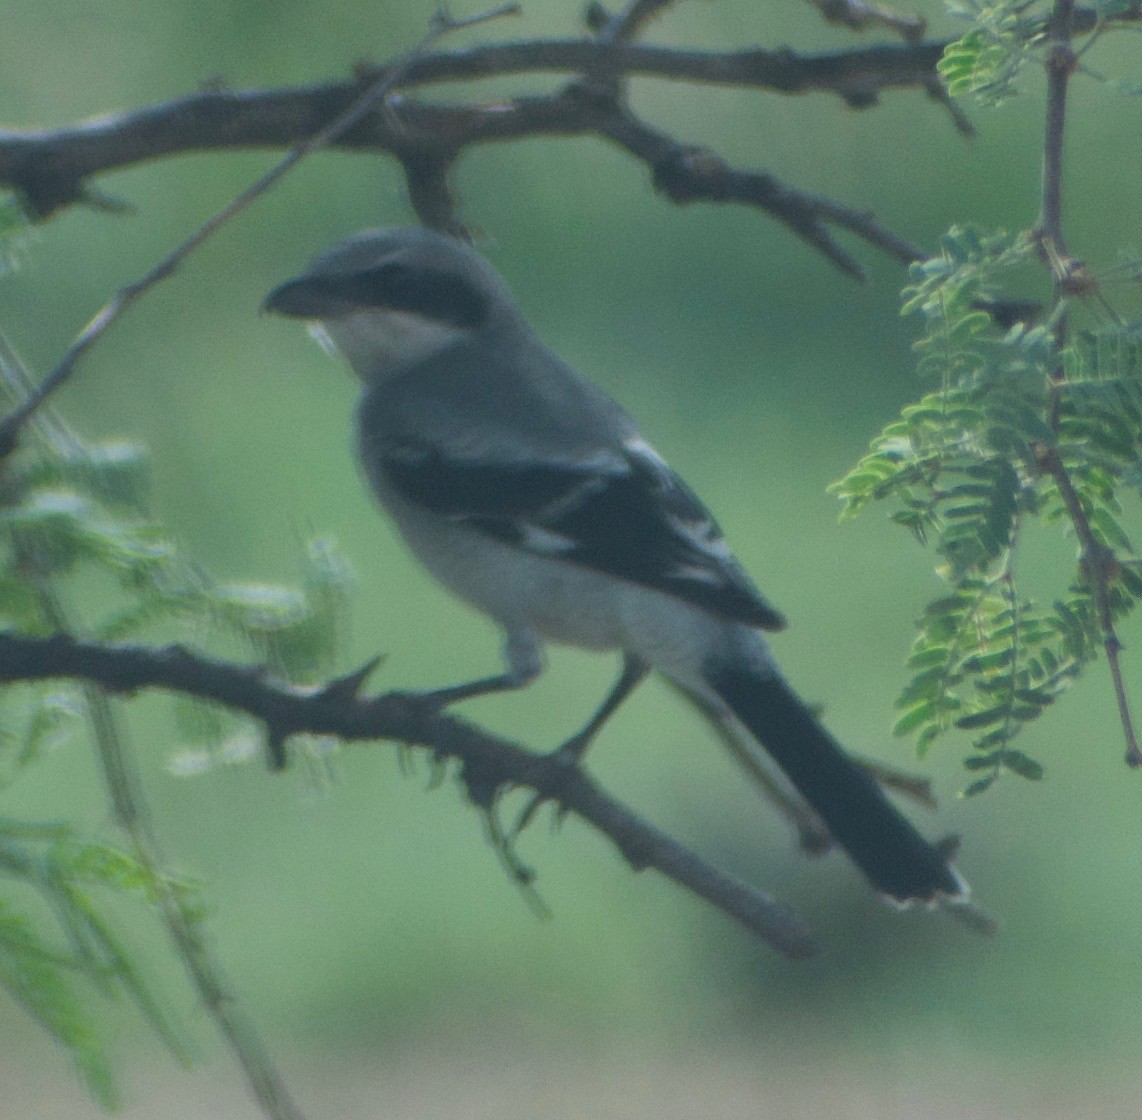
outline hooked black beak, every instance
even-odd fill
[[[337,284],[330,284],[330,278],[304,275],[285,282],[272,290],[263,301],[261,310],[292,318],[312,320],[328,318],[354,311],[353,303],[345,298],[344,294],[337,291]]]

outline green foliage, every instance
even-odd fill
[[[157,884],[144,866],[122,850],[81,839],[68,827],[36,826],[0,819],[0,884],[30,887],[46,905],[55,923],[35,919],[0,895],[0,985],[67,1049],[94,1097],[108,1108],[116,1103],[115,1087],[104,1044],[89,1008],[91,989],[107,997],[126,996],[141,1011],[157,1034],[180,1058],[186,1051],[101,903],[101,894],[135,895],[147,901],[154,899]],[[183,893],[190,889],[184,884],[167,881],[170,887]],[[55,924],[54,937],[46,927]]]
[[[0,546],[4,562],[0,570],[0,621],[16,628],[42,631],[50,626],[35,587],[45,581],[77,581],[97,573],[117,589],[106,612],[92,626],[93,634],[113,641],[153,635],[174,623],[202,637],[227,636],[242,640],[278,674],[295,681],[315,679],[330,669],[343,621],[349,572],[329,540],[314,540],[307,545],[302,585],[297,589],[264,584],[217,584],[198,566],[184,558],[169,535],[144,512],[149,469],[144,449],[123,443],[87,444],[71,438],[66,447],[52,447],[10,468],[6,482],[7,499],[0,509]]]
[[[299,682],[327,676],[332,667],[344,618],[349,572],[329,540],[309,542],[299,588],[217,583],[183,555],[171,537],[147,513],[150,473],[144,450],[122,442],[86,443],[48,415],[0,475],[0,627],[43,635],[68,626],[70,599],[103,604],[86,631],[105,640],[188,640],[242,644],[278,675]],[[93,993],[129,999],[176,1054],[183,1050],[133,957],[105,910],[104,897],[121,894],[177,914],[178,928],[191,937],[202,908],[186,886],[155,870],[153,857],[142,848],[129,852],[83,838],[72,829],[0,818],[0,986],[68,1050],[96,1100],[110,1107],[115,1101],[113,1078],[91,1007]],[[0,696],[0,797],[14,798],[9,787],[47,751],[64,742],[95,738],[102,732],[93,699],[82,690],[24,686]],[[197,742],[200,761],[233,760],[233,742],[253,738],[247,726],[205,704],[180,704],[184,734]],[[11,356],[0,351],[8,394],[16,399],[26,380]]]
[[[963,36],[946,47],[937,69],[951,96],[972,95],[988,105],[995,105],[1014,95],[1016,80],[1024,64],[1045,38],[1043,21],[1032,16],[1035,5],[1005,0],[990,3],[983,0],[958,0],[948,5],[952,13],[971,22],[972,28]]]
[[[1038,0],[948,0],[947,7],[952,14],[970,23],[971,27],[963,36],[947,45],[936,68],[948,92],[954,97],[970,96],[985,106],[994,107],[1018,93],[1018,80],[1027,62],[1043,63],[1046,53],[1051,5]],[[1106,30],[1131,25],[1112,21],[1136,9],[1137,0],[1097,0],[1090,7],[1098,18],[1085,40],[1077,49],[1083,74],[1104,83],[1119,93],[1134,96],[1142,94],[1142,83],[1103,75],[1091,69],[1085,60],[1086,51]]]
[[[972,734],[974,751],[965,763],[975,777],[965,793],[979,793],[1006,770],[1028,779],[1041,778],[1042,766],[1012,746],[1012,739],[1055,701],[1100,649],[1102,637],[1094,589],[1083,564],[1068,574],[1066,588],[1048,610],[1020,594],[1015,577],[1020,532],[1029,519],[1070,529],[1073,521],[1057,475],[1045,466],[1058,460],[1104,554],[1087,561],[1110,565],[1109,606],[1115,619],[1127,613],[1142,595],[1142,568],[1120,519],[1119,489],[1136,481],[1142,456],[1142,333],[1120,323],[1076,334],[1061,350],[1055,344],[1052,324],[1001,329],[986,310],[1033,252],[1030,238],[955,228],[943,240],[939,257],[913,265],[902,311],[921,316],[925,330],[915,346],[921,375],[936,386],[883,431],[857,466],[833,487],[842,502],[842,516],[852,516],[873,502],[892,501],[891,519],[934,548],[949,592],[927,605],[907,665],[911,677],[898,699],[897,735],[915,735],[920,752],[952,727]]]

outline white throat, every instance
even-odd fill
[[[311,332],[324,347],[336,350],[348,361],[357,375],[364,381],[378,380],[411,362],[431,356],[460,340],[467,332],[460,328],[440,323],[411,312],[378,309],[349,315],[312,324]]]

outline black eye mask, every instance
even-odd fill
[[[447,271],[412,267],[398,262],[389,263],[352,273],[305,276],[286,282],[270,293],[265,303],[266,309],[298,318],[329,318],[359,310],[388,309],[416,314],[436,323],[461,329],[474,329],[483,323],[489,311],[489,299],[462,276]]]

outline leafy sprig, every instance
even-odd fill
[[[934,548],[948,590],[925,608],[907,664],[910,678],[898,698],[897,735],[915,735],[920,752],[953,727],[971,734],[974,748],[965,765],[976,776],[965,792],[978,794],[1006,771],[1034,780],[1043,768],[1011,742],[1061,695],[1100,649],[1100,626],[1088,568],[1079,562],[1051,607],[1041,608],[1017,588],[1016,565],[1021,530],[1028,519],[1071,530],[1070,512],[1055,475],[1042,468],[1047,455],[1057,455],[1109,564],[1111,609],[1116,619],[1128,613],[1142,595],[1142,569],[1123,524],[1118,491],[1138,478],[1142,449],[1142,336],[1138,327],[1118,323],[1077,334],[1060,350],[1051,323],[1001,327],[985,309],[1036,252],[1034,238],[955,228],[942,241],[940,255],[913,266],[902,312],[921,316],[924,330],[916,345],[920,375],[936,386],[885,428],[856,467],[833,487],[848,518],[875,502],[892,502],[891,519]]]
[[[971,95],[989,105],[997,105],[1017,93],[1016,81],[1024,65],[1046,38],[1044,24],[1030,15],[1034,6],[1020,0],[955,0],[947,5],[953,14],[971,23],[971,29],[945,48],[936,69],[952,97]]]

